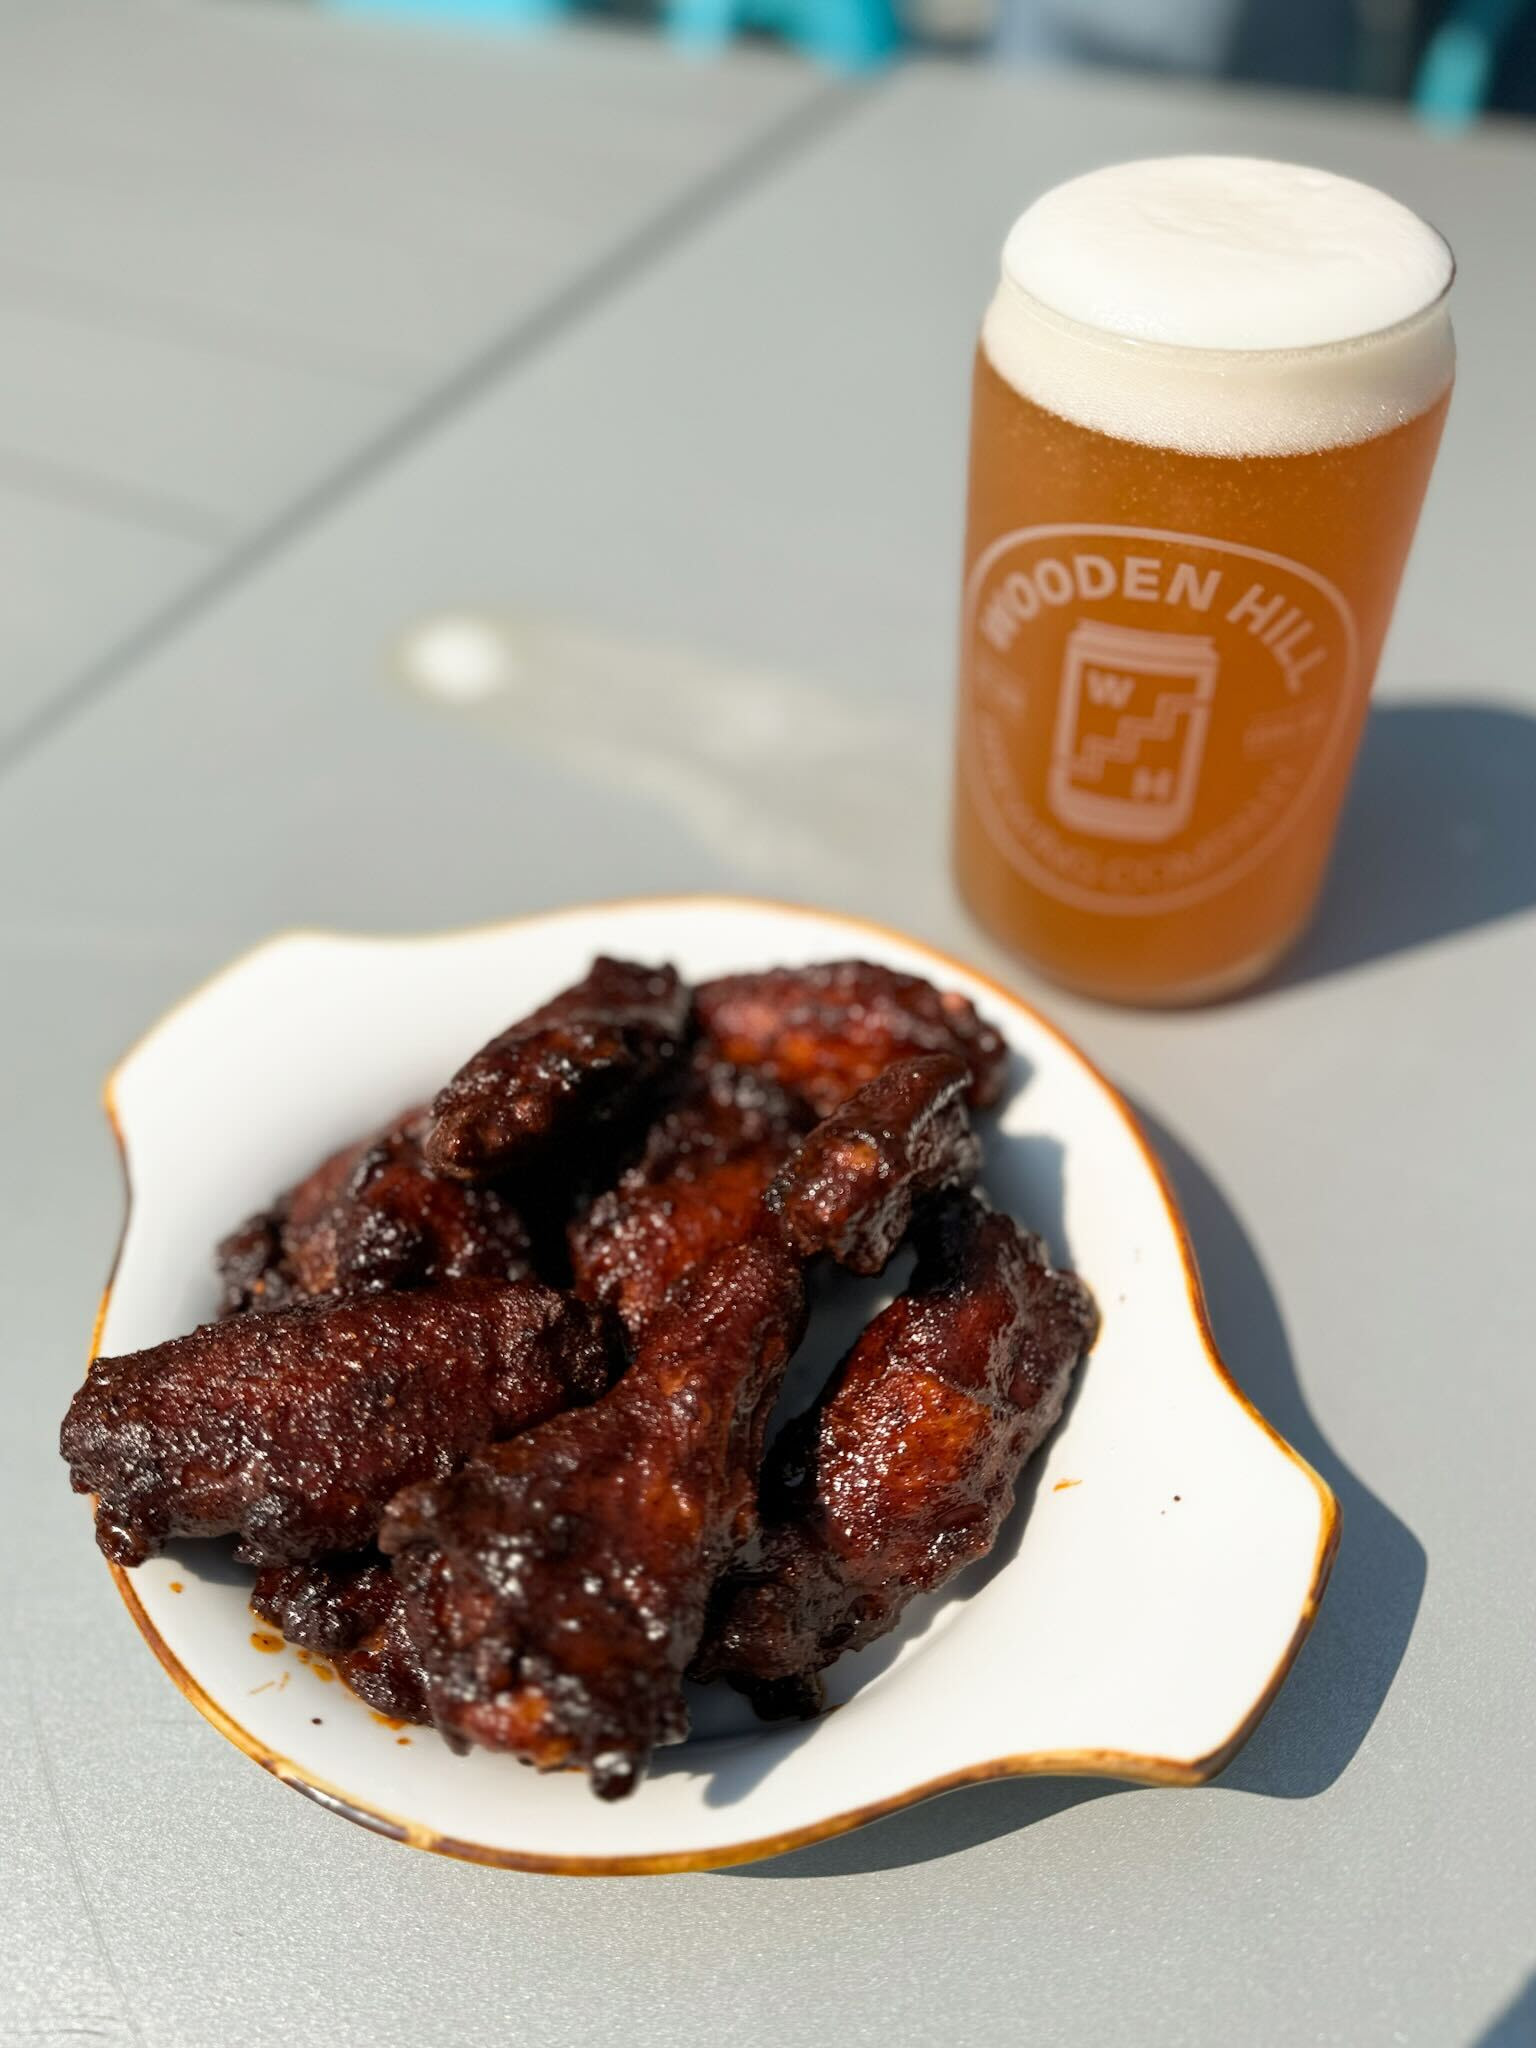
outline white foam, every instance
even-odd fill
[[[1187,157],[1118,165],[1088,174],[1047,193],[1018,220],[1005,245],[1001,281],[984,326],[984,347],[995,368],[1014,388],[1051,411],[1120,438],[1208,453],[1291,453],[1369,438],[1416,416],[1442,394],[1452,375],[1454,355],[1446,297],[1454,266],[1444,239],[1409,210],[1371,187],[1321,171],[1251,159]]]

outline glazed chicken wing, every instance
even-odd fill
[[[642,1158],[578,1217],[568,1234],[575,1289],[584,1298],[614,1307],[632,1333],[639,1333],[683,1273],[717,1252],[746,1240],[765,1223],[764,1193],[809,1122],[803,1107],[765,1076],[702,1057],[695,1059],[678,1098],[650,1131]]]
[[[917,1199],[943,1188],[970,1186],[979,1171],[981,1152],[965,1103],[970,1071],[958,1055],[941,1053],[900,1060],[858,1090],[808,1135],[768,1188],[765,1204],[785,1241],[804,1259],[824,1254],[858,1274],[873,1275],[882,1271],[907,1234]]]
[[[220,1313],[279,1307],[314,1296],[411,1288],[472,1277],[515,1280],[529,1272],[529,1239],[519,1214],[495,1187],[469,1186],[439,1177],[427,1167],[421,1149],[431,1114],[419,1106],[373,1135],[338,1151],[261,1214],[255,1215],[219,1245],[216,1257],[223,1285]]]
[[[729,1678],[767,1715],[814,1712],[820,1701],[819,1672],[845,1650],[860,1648],[891,1629],[914,1594],[930,1592],[990,1549],[1013,1501],[1018,1473],[1061,1414],[1073,1372],[1095,1336],[1096,1312],[1080,1281],[1050,1268],[1040,1243],[966,1193],[941,1196],[917,1223],[918,1262],[909,1289],[867,1327],[815,1407],[786,1427],[770,1454],[763,1482],[761,1556],[732,1570],[717,1593],[696,1675]]]
[[[350,1649],[381,1626],[400,1602],[388,1562],[371,1549],[302,1564],[266,1566],[257,1573],[250,1603],[257,1614],[277,1627],[289,1642],[329,1657]]]
[[[580,1150],[643,1103],[677,1058],[688,1028],[689,996],[674,970],[599,958],[586,978],[487,1043],[456,1074],[436,1098],[425,1150],[433,1170],[458,1180],[477,1181],[546,1161],[555,1151],[572,1146]]]
[[[325,1656],[348,1687],[377,1712],[398,1720],[427,1723],[425,1676],[404,1628],[403,1601],[386,1562],[373,1550],[316,1563],[269,1567],[258,1573],[250,1602],[254,1612],[277,1627],[290,1643]]]
[[[633,1790],[655,1746],[680,1740],[687,1730],[680,1680],[698,1644],[711,1586],[752,1525],[766,1418],[803,1325],[804,1298],[798,1263],[785,1248],[761,1239],[726,1251],[687,1275],[649,1326],[628,1372],[603,1400],[477,1455],[454,1478],[410,1488],[389,1507],[379,1539],[405,1592],[408,1630],[425,1667],[432,1718],[450,1742],[512,1752],[541,1769],[584,1765],[599,1797],[617,1798]]]
[[[694,996],[702,1030],[724,1060],[760,1069],[805,1100],[818,1116],[826,1116],[898,1058],[931,1052],[952,1052],[965,1059],[970,1073],[969,1101],[974,1109],[995,1105],[1004,1086],[1007,1052],[1002,1038],[959,993],[940,991],[922,979],[867,962],[852,960],[734,975],[700,985]]]
[[[120,1565],[138,1564],[173,1537],[239,1534],[238,1555],[257,1563],[301,1561],[367,1544],[388,1498],[408,1481],[446,1474],[480,1445],[601,1394],[611,1377],[612,1352],[601,1313],[532,1282],[465,1281],[451,1288],[345,1298],[230,1318],[142,1352],[95,1361],[66,1414],[60,1441],[76,1492],[95,1492],[98,1543]]]

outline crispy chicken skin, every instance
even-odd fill
[[[981,1154],[965,1102],[971,1072],[956,1054],[939,1053],[898,1061],[862,1087],[811,1132],[773,1180],[764,1202],[784,1240],[804,1259],[825,1254],[859,1275],[881,1273],[907,1234],[918,1199],[943,1188],[970,1186],[979,1171]]]
[[[320,1301],[226,1319],[142,1352],[96,1360],[66,1414],[60,1440],[76,1492],[95,1492],[98,1543],[120,1565],[138,1564],[173,1537],[240,1535],[237,1555],[256,1563],[296,1562],[359,1547],[371,1539],[386,1500],[407,1481],[445,1475],[478,1446],[603,1393],[614,1362],[605,1321],[596,1310],[534,1283],[500,1284],[480,1279],[441,1289]]]
[[[698,1055],[673,1103],[652,1128],[640,1159],[574,1221],[568,1234],[572,1274],[578,1295],[613,1307],[633,1334],[641,1331],[685,1271],[721,1250],[744,1241],[765,1225],[764,1194],[810,1121],[802,1106],[765,1076]]]
[[[891,1629],[914,1594],[930,1592],[990,1549],[1012,1504],[1019,1471],[1061,1414],[1073,1372],[1094,1338],[1097,1318],[1089,1296],[1076,1277],[1051,1269],[1039,1242],[968,1194],[941,1195],[917,1222],[918,1261],[908,1290],[868,1326],[815,1406],[787,1426],[770,1453],[763,1481],[760,1555],[732,1570],[717,1591],[695,1675],[730,1679],[768,1716],[815,1711],[820,1702],[819,1672],[846,1650],[860,1648]]]
[[[687,1729],[681,1678],[697,1647],[711,1587],[752,1526],[766,1420],[805,1318],[799,1264],[785,1248],[760,1238],[721,1253],[687,1275],[647,1329],[630,1369],[603,1400],[477,1455],[453,1478],[410,1488],[391,1502],[379,1537],[406,1595],[407,1630],[426,1668],[432,1719],[451,1743],[512,1752],[541,1769],[583,1765],[598,1796],[612,1800],[634,1789],[655,1746],[681,1740]]]
[[[391,1718],[426,1723],[425,1676],[404,1629],[402,1599],[387,1563],[374,1550],[314,1563],[268,1567],[258,1573],[250,1604],[257,1615],[275,1625],[290,1643],[326,1656],[345,1683],[376,1711]]]
[[[266,1566],[257,1573],[250,1604],[257,1614],[277,1627],[289,1642],[328,1656],[350,1649],[386,1621],[400,1601],[387,1561],[371,1549],[302,1564]]]
[[[969,1102],[974,1109],[993,1106],[1002,1095],[1008,1057],[1002,1038],[961,994],[939,991],[923,979],[867,962],[852,960],[734,975],[699,985],[694,996],[701,1029],[723,1060],[760,1069],[805,1100],[823,1118],[897,1059],[929,1052],[954,1052],[966,1060],[970,1073]]]
[[[332,1154],[269,1209],[250,1218],[218,1246],[216,1258],[223,1288],[220,1313],[232,1314],[332,1293],[360,1293],[411,1288],[472,1277],[513,1280],[529,1273],[529,1238],[517,1211],[495,1187],[467,1186],[432,1173],[421,1152],[431,1113],[423,1106],[409,1110],[379,1131]]]
[[[403,1600],[397,1599],[383,1620],[348,1650],[334,1655],[330,1660],[346,1686],[376,1712],[390,1718],[430,1726],[426,1675],[405,1628]]]
[[[585,1150],[594,1138],[641,1107],[678,1057],[688,1030],[689,996],[674,970],[599,958],[585,979],[488,1042],[455,1075],[435,1099],[424,1151],[433,1170],[457,1180],[480,1181],[540,1164],[561,1149]]]

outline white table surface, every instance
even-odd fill
[[[0,782],[1,966],[5,987],[0,1495],[28,1546],[6,1584],[0,1856],[14,1861],[0,1923],[0,2030],[175,2044],[345,2042],[923,2042],[1512,2044],[1533,2038],[1536,1776],[1530,1743],[1533,1507],[1530,998],[1536,979],[1536,699],[1526,623],[1536,484],[1529,350],[1536,286],[1516,247],[1536,211],[1536,150],[1520,132],[1434,143],[1393,117],[1276,99],[919,68],[836,100],[755,173],[300,523],[35,734]],[[51,1433],[77,1372],[118,1215],[115,1162],[94,1098],[101,1070],[169,999],[242,945],[292,922],[415,929],[623,892],[721,887],[812,897],[908,926],[1041,993],[973,932],[947,892],[941,850],[969,347],[1004,224],[1031,190],[1093,160],[1145,151],[1232,146],[1315,159],[1384,182],[1440,220],[1459,250],[1462,380],[1321,922],[1274,986],[1222,1010],[1156,1018],[1043,998],[1149,1113],[1188,1207],[1221,1339],[1239,1378],[1342,1496],[1344,1549],[1317,1631],[1264,1726],[1218,1786],[1188,1794],[1037,1781],[963,1793],[838,1842],[730,1875],[571,1884],[455,1865],[376,1840],[300,1802],[237,1756],[168,1687],[122,1613],[52,1457]],[[413,697],[392,662],[413,621],[456,604],[497,609],[533,653],[525,697],[469,712]],[[738,675],[783,712],[793,739],[732,752],[699,714],[701,681]],[[559,687],[579,627],[620,679],[604,734]]]
[[[174,604],[220,583],[345,479],[388,457],[592,284],[600,266],[639,261],[695,207],[792,143],[828,87],[788,58],[679,66],[655,41],[589,32],[527,42],[357,21],[258,0],[0,0],[0,555],[10,572],[0,584],[0,753]],[[75,601],[44,607],[37,595],[68,577]]]

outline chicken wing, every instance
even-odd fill
[[[114,1562],[136,1565],[176,1536],[240,1535],[237,1554],[256,1563],[301,1561],[368,1543],[387,1499],[407,1481],[444,1475],[479,1446],[604,1392],[615,1360],[601,1313],[532,1282],[501,1284],[480,1280],[447,1288],[315,1302],[223,1320],[142,1352],[95,1361],[67,1411],[60,1440],[76,1492],[95,1492],[98,1543]]]
[[[265,1568],[258,1573],[250,1604],[255,1612],[278,1628],[290,1643],[325,1656],[345,1683],[374,1710],[391,1718],[420,1723],[428,1722],[424,1674],[404,1628],[403,1601],[386,1562],[373,1550],[321,1562]]]
[[[378,1629],[398,1606],[400,1597],[387,1562],[372,1548],[337,1557],[300,1564],[266,1566],[257,1572],[250,1604],[257,1614],[274,1625],[290,1643],[330,1657],[351,1649]]]
[[[725,1678],[751,1695],[764,1716],[815,1712],[822,1696],[818,1673],[844,1651],[862,1647],[892,1628],[913,1596],[932,1591],[990,1549],[1012,1504],[1019,1471],[1061,1414],[1073,1372],[1094,1338],[1097,1318],[1089,1295],[1075,1276],[1051,1269],[1039,1242],[968,1194],[941,1195],[917,1222],[918,1261],[909,1289],[867,1327],[816,1406],[786,1427],[770,1453],[764,1477],[760,1556],[733,1569],[718,1589],[696,1675]]]
[[[635,1109],[663,1077],[682,1049],[688,1026],[689,998],[675,971],[599,957],[586,978],[487,1043],[456,1074],[436,1098],[424,1151],[433,1170],[458,1180],[478,1181],[538,1163],[570,1145],[585,1150],[595,1138]]]
[[[407,1112],[380,1131],[331,1155],[318,1168],[220,1243],[216,1257],[223,1285],[221,1314],[276,1307],[318,1295],[411,1288],[471,1277],[517,1280],[530,1271],[530,1241],[521,1217],[502,1192],[491,1186],[470,1186],[440,1177],[427,1167],[421,1151],[431,1112],[420,1106]]]
[[[764,1199],[784,1240],[804,1259],[824,1254],[858,1274],[873,1275],[882,1271],[907,1234],[917,1199],[942,1188],[970,1186],[980,1169],[981,1151],[966,1108],[970,1071],[959,1055],[940,1053],[899,1060],[859,1090],[812,1131],[779,1172]]]
[[[698,1644],[711,1585],[752,1526],[766,1418],[804,1323],[804,1294],[798,1263],[785,1248],[761,1239],[727,1250],[685,1276],[647,1330],[628,1372],[602,1401],[481,1453],[449,1480],[412,1487],[392,1501],[379,1536],[405,1592],[408,1631],[426,1669],[432,1718],[450,1742],[512,1752],[541,1769],[584,1765],[597,1796],[614,1799],[634,1789],[655,1746],[680,1740],[687,1731],[681,1677]]]
[[[1005,1042],[962,995],[939,991],[923,979],[868,962],[851,960],[735,975],[702,984],[695,993],[696,1012],[703,1032],[725,1060],[762,1069],[782,1085],[801,1095],[818,1116],[828,1116],[853,1092],[899,1058],[927,1052],[954,1052],[968,1062],[972,1108],[993,1106],[1003,1091],[1007,1057]]]
[[[569,1232],[571,1267],[578,1295],[614,1307],[632,1333],[639,1333],[683,1273],[720,1250],[744,1241],[765,1223],[763,1194],[805,1130],[809,1118],[799,1103],[765,1076],[704,1057],[696,1058],[676,1102],[651,1129],[642,1157],[576,1219]]]

